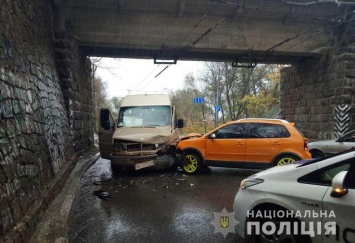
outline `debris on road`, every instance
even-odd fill
[[[106,200],[108,199],[106,198],[112,198],[109,193],[100,189],[101,190],[95,190],[93,193],[94,195],[101,199]]]
[[[95,185],[99,185],[108,184],[112,182],[112,179],[110,178],[103,179],[103,178],[98,177],[94,179],[93,184]]]

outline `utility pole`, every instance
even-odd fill
[[[200,97],[194,97],[193,99],[193,103],[195,104],[199,104],[203,105],[201,106],[202,108],[203,122],[205,123],[204,128],[205,126],[205,134],[206,132],[206,123],[204,111],[204,97],[202,96],[198,96]]]
[[[218,95],[219,91],[218,93],[219,90],[217,85],[216,99],[215,112],[215,127],[219,126],[218,125],[218,113],[217,109],[218,105],[219,101],[218,103]]]
[[[206,133],[206,121],[204,107],[205,106],[203,101],[202,106],[202,111],[204,126],[204,133]]]

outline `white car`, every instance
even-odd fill
[[[235,214],[236,226],[236,233],[249,242],[327,242],[331,243],[342,242],[355,242],[355,151],[347,152],[323,158],[299,161],[281,166],[274,167],[251,176],[242,181],[240,188],[235,197],[233,206]]]
[[[313,158],[322,157],[341,152],[348,150],[354,147],[355,147],[355,130],[353,130],[336,139],[330,140],[323,140],[312,142],[308,144],[308,149],[310,153],[311,153]]]

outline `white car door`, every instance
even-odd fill
[[[330,215],[331,217],[322,217],[323,230],[326,223],[330,224],[335,221],[336,225],[335,235],[333,231],[331,234],[325,235],[326,232],[324,230],[322,236],[323,242],[331,243],[342,242],[349,243],[347,242],[355,243],[355,162],[350,162],[347,174],[345,179],[344,188],[348,190],[347,194],[337,198],[331,195],[332,187],[329,188],[323,199],[323,212],[328,212],[328,216]],[[329,213],[334,212],[331,214]]]

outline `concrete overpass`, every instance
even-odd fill
[[[259,63],[295,63],[308,58],[316,57],[333,49],[336,38],[334,34],[338,30],[348,25],[354,4],[350,2],[331,0],[321,0],[313,2],[309,0],[296,1],[264,0],[233,1],[215,0],[157,0],[153,1],[145,0],[130,1],[122,0],[89,1],[85,0],[71,1],[57,0],[56,4],[58,8],[57,29],[65,33],[69,33],[76,37],[82,49],[91,56],[142,58],[152,58],[176,60],[234,61],[249,62],[254,59]],[[344,35],[348,34],[346,30]]]
[[[61,189],[79,156],[93,148],[94,118],[93,88],[89,56],[146,58],[166,61],[193,60],[226,61],[251,64],[262,63],[283,63],[292,65],[281,72],[281,114],[283,118],[297,123],[309,138],[322,139],[355,127],[354,99],[355,89],[355,30],[354,1],[350,0],[216,0],[71,0],[2,0],[0,7],[0,241],[27,242],[48,205]]]

